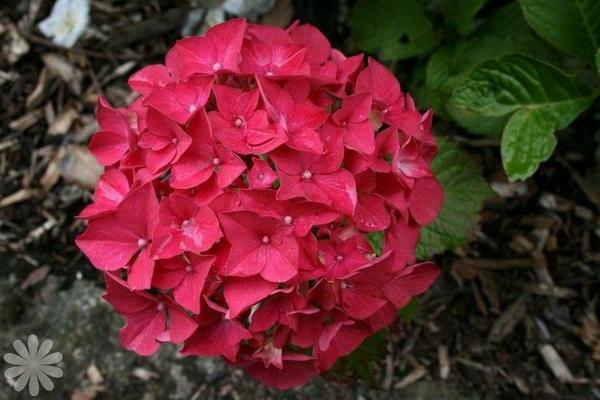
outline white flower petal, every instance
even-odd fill
[[[25,372],[28,368],[27,366],[14,366],[16,367],[11,367],[5,370],[4,375],[6,379],[13,379],[19,376]]]
[[[16,340],[13,342],[13,346],[19,355],[25,360],[31,360],[30,354],[28,352],[27,348],[24,343],[20,340]]]
[[[39,384],[38,375],[36,370],[32,370],[30,379],[29,380],[29,385],[28,389],[31,396],[37,396],[39,393]]]
[[[31,359],[36,359],[37,357],[38,350],[39,346],[39,342],[37,336],[31,334],[28,338],[27,345],[28,349],[28,353]]]
[[[31,369],[28,368],[16,381],[15,384],[14,389],[19,392],[23,390],[27,384],[31,376]]]
[[[27,365],[30,361],[25,359],[24,358],[13,353],[6,353],[3,357],[6,363],[14,365]]]
[[[48,376],[41,371],[38,371],[38,377],[42,387],[47,391],[52,391],[54,388],[54,384],[48,377]]]
[[[275,4],[275,0],[226,0],[223,5],[224,10],[231,14],[242,17],[254,17],[256,13],[262,14],[270,10]]]
[[[72,47],[85,31],[89,22],[90,0],[57,0],[55,3],[49,16],[38,24],[38,29],[47,37],[51,38],[53,42],[65,47]]]
[[[43,360],[48,354],[51,350],[53,346],[53,341],[49,339],[45,339],[41,344],[38,351],[37,355],[37,359],[39,360]]]
[[[63,376],[63,372],[60,368],[53,366],[43,365],[38,367],[39,371],[40,371],[49,376],[55,378],[59,378]]]
[[[62,354],[58,352],[55,352],[50,354],[43,358],[44,359],[39,360],[41,365],[47,365],[56,364],[60,362],[63,358]]]

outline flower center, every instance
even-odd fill
[[[262,181],[264,180],[265,176],[263,173],[261,173],[258,175],[258,179]]]
[[[148,242],[148,240],[143,238],[139,238],[137,242],[137,244],[139,248],[143,248],[147,246]]]
[[[171,142],[172,142],[172,144],[176,145],[180,142],[179,141],[177,138],[173,138]]]
[[[191,265],[188,264],[185,268],[185,271],[189,273],[190,271],[191,273],[193,269]]]
[[[196,111],[197,107],[195,104],[191,104],[188,108],[188,110],[190,113],[194,113],[192,112]]]
[[[270,239],[267,235],[263,236],[261,240],[264,245],[265,243],[265,245],[270,243]]]
[[[188,227],[192,225],[192,221],[191,219],[187,219],[182,222],[182,227]]]
[[[308,170],[305,170],[302,174],[303,179],[306,180],[310,180],[312,177],[312,172]]]
[[[216,166],[220,165],[221,161],[220,159],[215,157],[213,160],[213,165]]]
[[[165,307],[164,303],[161,302],[157,304],[156,309],[160,312],[162,312],[165,308]]]
[[[337,262],[341,262],[342,261],[344,257],[341,255],[337,255],[335,258],[335,259]]]
[[[242,128],[245,124],[245,122],[243,118],[241,117],[237,117],[234,121],[234,126],[238,128]]]
[[[341,124],[342,127],[347,127],[348,124],[347,121],[343,121]]]
[[[289,225],[290,224],[291,224],[293,220],[292,216],[288,215],[286,215],[283,219],[285,223]]]
[[[265,75],[268,76],[272,76],[275,74],[271,71],[267,71]]]
[[[216,71],[220,70],[222,66],[221,64],[217,62],[218,63],[213,64],[212,68],[215,72]]]

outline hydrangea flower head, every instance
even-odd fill
[[[430,112],[420,113],[409,95],[402,92],[393,74],[374,59],[364,60],[362,55],[347,57],[333,48],[315,27],[295,23],[288,29],[250,24],[237,18],[212,27],[205,36],[182,39],[167,54],[165,64],[146,66],[129,78],[129,85],[140,97],[126,108],[114,108],[102,97],[96,108],[100,129],[91,139],[90,151],[107,168],[97,184],[94,201],[79,215],[90,223],[75,241],[97,269],[104,271],[107,287],[105,298],[127,320],[119,335],[123,346],[144,356],[154,353],[163,342],[181,344],[181,354],[192,356],[221,356],[266,384],[283,389],[299,385],[331,368],[337,359],[355,350],[366,338],[393,322],[399,309],[428,289],[440,271],[430,262],[414,263],[420,228],[434,220],[443,202],[443,192],[429,165],[436,152]],[[383,232],[383,254],[376,254],[366,237],[373,232]]]

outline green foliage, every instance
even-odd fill
[[[556,146],[556,139],[554,134],[555,126],[555,119],[547,112],[540,108],[523,108],[512,115],[505,127],[501,144],[501,150],[503,166],[508,173],[512,180],[527,178],[532,174],[540,163],[548,159]]]
[[[600,1],[596,0],[518,0],[521,6],[526,19],[532,28],[542,37],[554,46],[563,51],[584,58],[593,59],[600,44]]]
[[[442,0],[442,13],[446,19],[447,23],[455,29],[460,35],[466,35],[474,29],[474,22],[473,20],[478,11],[484,6],[487,0]]]
[[[420,308],[420,301],[418,297],[414,297],[407,305],[398,311],[398,316],[404,321],[409,322],[413,321],[419,312]]]
[[[409,1],[359,1],[353,13],[353,27],[357,46],[365,51],[385,54],[387,60],[393,61],[412,56],[421,57],[412,71],[412,86],[420,105],[432,107],[438,116],[452,121],[471,133],[502,136],[501,154],[504,167],[511,181],[526,179],[536,171],[539,165],[550,157],[556,146],[555,131],[567,128],[580,114],[590,107],[600,89],[597,78],[600,74],[600,0],[515,0],[494,9],[494,3],[481,0],[444,0],[432,3]],[[407,53],[392,51],[400,31],[406,30],[404,19],[417,14],[426,21],[423,29],[429,32],[442,30],[444,40],[437,49],[435,41],[430,41],[420,49],[413,48]],[[431,28],[432,22],[441,20],[443,24]],[[424,12],[424,3],[430,7]],[[386,31],[390,36],[385,40]]]
[[[543,110],[555,120],[558,128],[563,128],[569,125],[573,119],[589,106],[594,95],[591,90],[577,78],[565,74],[557,68],[531,58],[520,55],[510,55],[485,62],[470,72],[460,84],[455,88],[450,101],[455,108],[466,108],[484,116],[495,117],[501,117],[522,108],[537,109]]]
[[[460,149],[458,145],[445,138],[438,138],[439,152],[433,162],[432,167],[444,189],[444,204],[436,220],[422,229],[419,243],[417,249],[417,258],[425,259],[445,250],[455,248],[468,242],[484,200],[493,194],[491,190],[481,175],[480,171],[470,158]]]
[[[358,47],[365,51],[378,54],[381,59],[386,61],[405,59],[426,53],[434,47],[436,42],[432,24],[425,15],[422,2],[415,0],[359,0],[355,6],[353,11],[351,23],[353,39]]]
[[[375,383],[375,371],[386,356],[388,352],[387,347],[387,329],[383,329],[372,336],[368,337],[355,351],[348,355],[339,359],[327,374],[327,378],[340,381],[345,381],[358,378],[372,385]]]
[[[533,174],[540,163],[548,159],[556,147],[555,128],[562,129],[568,126],[580,113],[589,107],[595,96],[591,89],[574,76],[567,75],[558,69],[535,59],[520,55],[510,55],[488,61],[474,68],[454,90],[449,104],[456,109],[465,109],[473,113],[486,117],[503,117],[516,111],[503,129],[501,152],[504,167],[511,181],[527,178]]]
[[[366,235],[368,241],[376,255],[379,256],[382,254],[383,248],[384,232],[380,231],[376,232],[373,232]]]

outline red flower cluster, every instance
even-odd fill
[[[128,85],[141,96],[126,108],[116,109],[101,98],[96,111],[100,129],[91,139],[90,150],[106,168],[96,187],[95,200],[79,216],[90,220],[87,230],[75,241],[96,268],[105,272],[107,287],[106,300],[127,320],[119,335],[123,346],[144,356],[154,353],[162,342],[183,343],[183,355],[222,356],[268,385],[283,388],[294,387],[331,368],[337,359],[353,351],[365,338],[391,323],[413,296],[425,292],[439,272],[432,263],[415,264],[414,252],[421,226],[433,221],[442,203],[442,191],[429,166],[437,148],[431,132],[431,113],[420,114],[389,70],[371,58],[365,67],[362,54],[348,58],[333,48],[316,27],[296,24],[285,30],[276,27],[252,25],[238,18],[211,28],[204,37],[183,38],[167,53],[165,65],[150,65],[133,74]],[[385,231],[383,255],[377,257],[366,239],[366,233]]]

